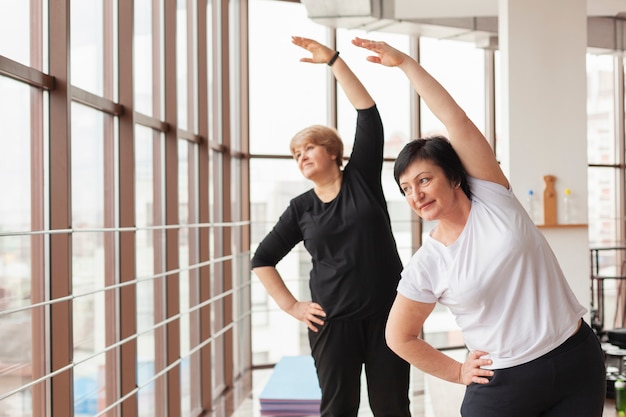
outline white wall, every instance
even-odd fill
[[[556,191],[560,200],[566,187],[579,196],[587,196],[586,56],[587,40],[586,0],[499,0],[499,45],[501,53],[502,83],[502,140],[506,142],[502,163],[517,195],[522,202],[528,189],[533,189],[541,200],[545,186],[544,175],[556,175]],[[590,304],[589,281],[589,242],[586,228],[542,228],[543,232],[552,246],[571,285],[582,304],[588,308]],[[578,201],[580,218],[587,219],[586,201]],[[562,218],[562,204],[557,203],[558,219]]]

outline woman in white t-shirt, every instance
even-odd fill
[[[402,70],[425,103],[446,128],[448,136],[413,140],[407,144],[397,157],[394,169],[395,179],[412,210],[424,220],[438,222],[404,270],[386,328],[387,344],[400,356],[423,371],[440,378],[467,386],[460,413],[465,417],[602,416],[606,389],[604,359],[600,344],[595,334],[582,318],[587,311],[577,300],[569,286],[551,248],[515,196],[485,137],[443,87],[412,58],[385,43],[355,38],[352,43],[376,53],[367,60]],[[469,353],[464,363],[458,362],[426,343],[420,336],[424,322],[438,303],[448,306],[462,331]]]

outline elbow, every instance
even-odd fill
[[[401,339],[402,339],[398,333],[393,327],[387,326],[385,330],[385,340],[387,345],[394,353],[398,354],[401,349],[402,344]]]

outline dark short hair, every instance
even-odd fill
[[[400,185],[399,178],[415,160],[428,160],[439,166],[443,171],[447,179],[453,184],[459,184],[461,188],[468,198],[471,198],[471,193],[465,170],[458,155],[451,145],[448,139],[443,136],[431,136],[433,137],[415,139],[406,144],[397,157],[394,166],[394,177],[396,182],[400,188],[400,192],[405,195]]]

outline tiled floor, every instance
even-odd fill
[[[463,386],[450,383],[425,375],[412,366],[410,387],[411,399],[411,412],[413,417],[453,417],[457,416],[464,390]],[[231,417],[260,417],[260,409],[259,396],[271,374],[272,369],[254,371],[252,377],[252,396],[244,400]],[[363,379],[362,384],[361,402],[358,417],[372,417],[373,415],[369,407],[366,389],[366,383]],[[464,355],[463,351],[458,352],[451,351],[449,355]]]
[[[411,376],[411,386],[412,400],[411,407],[412,417],[459,417],[459,409],[464,390],[464,386],[453,384],[425,375],[412,367]],[[271,373],[271,369],[254,371],[252,378],[253,391],[251,397],[246,398],[230,417],[260,417],[259,395]],[[359,417],[372,417],[365,390],[363,388]],[[612,399],[606,399],[604,417],[617,417]]]
[[[232,417],[260,417],[259,395],[271,373],[271,369],[266,370],[258,370],[253,373],[253,388],[252,397],[245,400],[241,406],[235,412]],[[419,371],[412,372],[411,385],[410,389],[413,394],[412,405],[412,416],[416,417],[420,416],[425,417],[435,417],[432,408],[432,404],[428,400],[429,396],[424,394],[426,394],[425,379],[418,375]],[[363,381],[363,386],[361,398],[361,403],[359,411],[359,417],[370,417],[373,415],[370,410],[366,391],[365,390],[365,381]]]

